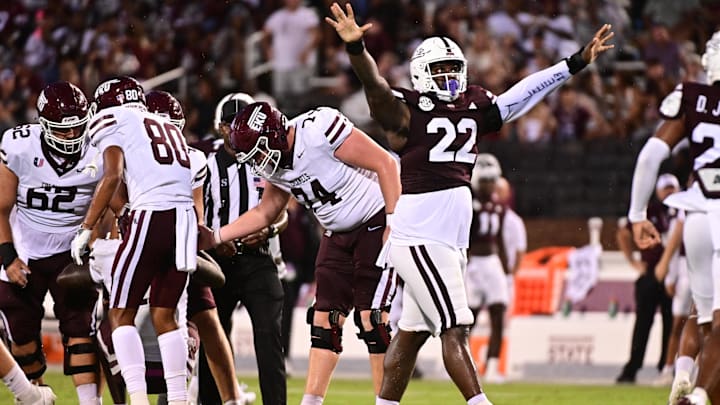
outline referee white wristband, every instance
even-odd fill
[[[218,228],[213,231],[213,237],[215,244],[215,245],[219,245],[223,242],[221,236],[220,232],[221,228]]]

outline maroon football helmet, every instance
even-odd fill
[[[84,150],[85,138],[87,131],[87,123],[91,117],[88,101],[82,91],[74,85],[64,80],[47,85],[38,96],[37,105],[39,117],[38,121],[42,129],[42,134],[41,138],[45,144],[58,154],[64,157],[75,157]]]
[[[237,160],[242,163],[252,160],[254,173],[270,177],[277,169],[283,152],[288,150],[287,129],[287,119],[282,113],[265,102],[257,102],[248,105],[237,114],[231,123],[229,139],[230,145],[235,152]]]
[[[96,110],[101,110],[110,107],[123,105],[133,103],[139,103],[146,106],[146,99],[142,85],[134,78],[126,76],[120,76],[106,81],[97,86],[94,95],[94,101]]]
[[[148,111],[168,118],[175,125],[181,130],[184,128],[185,122],[185,116],[181,105],[175,97],[169,93],[164,91],[153,90],[145,95]]]

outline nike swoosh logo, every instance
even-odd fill
[[[376,226],[372,227],[368,227],[367,230],[370,232],[377,230],[381,228],[383,228],[383,226]]]
[[[298,158],[302,158],[303,154],[304,156],[305,151],[304,150],[298,154],[297,157]]]

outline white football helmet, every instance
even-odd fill
[[[472,171],[471,184],[473,190],[477,191],[481,180],[497,180],[502,174],[502,172],[500,164],[496,157],[487,153],[477,155],[475,165]]]
[[[705,53],[702,55],[701,62],[706,71],[709,84],[712,84],[717,81],[720,81],[720,31],[716,31],[713,35],[710,40],[707,41]]]
[[[434,93],[439,100],[450,102],[458,98],[467,88],[467,62],[461,49],[454,41],[445,37],[432,37],[425,40],[416,48],[410,61],[411,80],[415,90],[421,93]],[[432,65],[439,62],[460,62],[460,68],[458,72],[433,74],[431,69]]]

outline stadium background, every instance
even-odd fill
[[[695,0],[598,0],[548,1],[492,0],[360,0],[352,2],[359,20],[375,23],[366,38],[367,48],[378,61],[382,75],[393,85],[409,87],[407,55],[425,35],[446,35],[460,43],[468,60],[469,81],[499,93],[522,77],[574,52],[604,21],[613,24],[615,49],[519,120],[481,141],[480,148],[497,155],[514,190],[514,208],[526,221],[529,251],[555,246],[579,247],[588,243],[588,217],[601,217],[604,223],[600,235],[603,252],[597,284],[585,300],[566,306],[563,296],[566,276],[564,256],[525,266],[528,294],[518,292],[515,314],[506,337],[505,366],[511,378],[534,381],[611,382],[628,356],[633,317],[632,282],[636,274],[617,251],[614,235],[618,218],[626,213],[635,156],[658,123],[657,104],[681,80],[704,80],[699,60],[705,41],[720,25],[720,2]],[[146,86],[170,91],[181,99],[188,122],[184,131],[189,143],[206,137],[211,131],[215,103],[226,93],[239,90],[272,100],[272,63],[264,52],[262,29],[268,17],[283,6],[283,1],[11,0],[0,3],[0,131],[37,119],[35,107],[37,96],[45,84],[60,79],[78,84],[89,96],[98,82],[117,73],[139,77]],[[313,74],[307,94],[274,100],[289,115],[320,105],[337,107],[382,144],[382,135],[368,115],[361,89],[350,68],[342,44],[332,28],[320,21],[320,44],[312,56]],[[312,294],[311,286],[298,302],[291,356],[296,374],[301,376],[307,349],[307,328],[300,315]],[[232,333],[242,374],[254,373],[249,324],[238,310],[239,327]],[[337,372],[345,376],[365,378],[364,349],[348,331],[346,352]],[[444,378],[436,343],[432,341],[420,356],[420,364],[433,378]],[[683,183],[688,174],[687,155],[680,151],[662,169],[676,173]],[[646,358],[648,367],[656,361],[660,334],[655,326]],[[481,359],[486,323],[481,321],[474,338],[477,357]],[[305,1],[322,19],[332,1]],[[51,332],[46,339],[46,350],[52,360],[55,337]],[[46,331],[56,330],[49,310]],[[651,371],[645,370],[639,381],[649,381]],[[616,304],[620,313],[615,315],[607,310]]]

